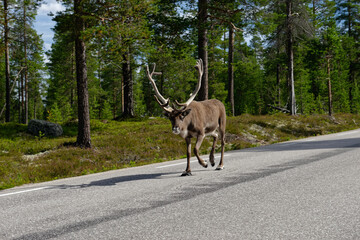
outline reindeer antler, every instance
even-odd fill
[[[155,69],[156,65],[155,63],[153,69],[151,73],[149,72],[149,68],[148,64],[147,67],[146,65],[147,75],[152,85],[155,92],[155,94],[154,96],[156,100],[163,109],[168,112],[172,112],[173,110],[173,108],[169,106],[169,102],[170,104],[169,98],[165,99],[159,92],[155,82],[152,77],[155,73],[155,75],[160,75],[163,73],[159,72],[155,72]]]
[[[182,110],[184,109],[194,100],[197,94],[200,89],[201,85],[201,81],[203,73],[203,63],[202,59],[199,59],[196,64],[195,67],[198,71],[199,74],[198,78],[198,82],[196,87],[192,94],[191,94],[189,99],[184,103],[179,103],[176,99],[175,102],[177,105],[183,107],[181,108]]]

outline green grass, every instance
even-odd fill
[[[35,137],[27,133],[26,125],[12,123],[0,124],[0,189],[5,189],[19,185],[93,173],[109,170],[136,166],[175,159],[185,157],[186,151],[185,141],[181,138],[172,134],[170,123],[167,119],[156,119],[124,121],[120,122],[91,120],[91,131],[92,149],[84,149],[69,147],[67,143],[76,142],[77,126],[76,122],[63,123],[64,135],[58,138]],[[336,121],[325,115],[305,116],[292,117],[284,114],[261,116],[244,115],[236,117],[227,117],[227,139],[226,150],[234,150],[301,138],[343,131],[358,128],[360,123],[360,115],[342,114],[335,115]],[[211,138],[207,138],[200,149],[202,154],[209,153],[211,146]],[[216,151],[220,150],[219,143]]]

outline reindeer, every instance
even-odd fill
[[[196,88],[185,103],[179,103],[176,99],[175,101],[177,108],[174,103],[170,106],[169,98],[165,99],[159,92],[152,75],[161,75],[161,72],[155,72],[156,64],[150,74],[148,65],[146,69],[148,77],[152,85],[155,92],[154,98],[165,111],[165,116],[167,116],[171,122],[173,133],[180,136],[185,139],[187,146],[187,164],[186,169],[181,176],[192,176],[190,167],[191,147],[191,138],[196,138],[196,144],[194,149],[194,153],[197,158],[200,165],[207,168],[208,164],[199,155],[199,149],[203,141],[206,136],[212,136],[214,139],[209,159],[211,166],[215,166],[215,160],[214,155],[216,142],[219,134],[221,141],[221,161],[215,170],[222,170],[224,167],[223,161],[225,140],[226,112],[223,103],[218,100],[214,99],[202,101],[193,101],[201,86],[201,81],[203,73],[203,64],[202,59],[199,59],[195,67],[198,71],[198,82]]]

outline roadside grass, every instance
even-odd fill
[[[77,127],[77,122],[69,122],[62,124],[64,131],[64,136],[57,138],[35,137],[27,133],[27,125],[12,123],[0,124],[0,190],[28,183],[39,182],[93,173],[166,161],[186,157],[186,149],[185,142],[181,137],[172,135],[170,123],[167,119],[157,118],[153,119],[124,121],[123,122],[91,120],[91,131],[92,149],[84,149],[69,147],[69,143],[76,141]],[[359,128],[360,116],[349,114],[336,114],[334,119],[324,115],[298,116],[293,117],[283,114],[278,114],[262,116],[244,115],[227,118],[226,150],[235,150],[302,138],[344,131]],[[212,139],[207,137],[201,148],[201,154],[208,154],[210,151]],[[217,151],[220,151],[220,140],[217,145]]]

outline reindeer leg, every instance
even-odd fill
[[[212,135],[214,140],[213,143],[209,158],[209,160],[211,164],[212,167],[214,167],[215,163],[215,158],[214,156],[215,148],[218,136],[216,133],[213,133]]]
[[[224,169],[223,158],[224,158],[224,154],[225,140],[225,126],[220,126],[219,133],[220,131],[221,143],[221,159],[219,164],[216,169],[216,170],[220,170]]]
[[[194,153],[198,160],[199,164],[203,166],[205,168],[209,167],[208,166],[207,162],[200,158],[199,153],[199,149],[202,143],[204,138],[205,138],[205,135],[198,135],[196,144],[194,149]]]
[[[187,138],[185,139],[187,146],[187,165],[186,169],[182,174],[181,176],[189,176],[193,175],[191,173],[190,165],[191,151],[191,138]]]

